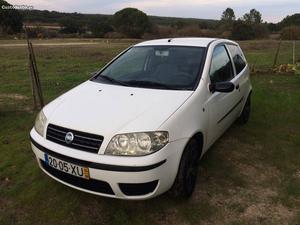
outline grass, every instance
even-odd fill
[[[199,175],[196,190],[192,197],[186,201],[172,198],[166,194],[152,200],[131,202],[105,198],[84,193],[62,185],[43,174],[38,167],[29,143],[29,132],[34,122],[35,113],[31,111],[30,84],[27,67],[26,49],[22,47],[0,47],[1,52],[0,77],[1,82],[0,93],[0,224],[111,224],[115,225],[124,224],[216,224],[299,224],[300,220],[300,103],[300,78],[293,75],[265,73],[252,75],[253,92],[251,119],[247,125],[241,126],[234,124],[213,146],[203,158],[199,167]],[[90,73],[102,66],[120,51],[133,43],[128,41],[109,43],[99,41],[99,45],[67,46],[63,48],[56,46],[40,46],[35,48],[45,96],[47,102],[90,77]],[[257,68],[270,68],[273,62],[274,48],[277,44],[264,41],[241,43],[249,62],[255,64]],[[282,55],[290,55],[287,47],[282,50]],[[289,57],[282,57],[287,61]]]

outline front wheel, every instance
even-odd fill
[[[197,167],[199,155],[198,147],[199,149],[198,142],[194,139],[192,139],[188,144],[185,149],[182,156],[179,167],[177,175],[174,183],[170,191],[171,194],[175,197],[180,197],[187,198],[191,196],[194,190],[196,184],[198,167],[197,169]]]
[[[246,124],[248,121],[250,117],[251,107],[251,94],[250,94],[247,99],[242,112],[239,118],[238,119],[239,124]]]

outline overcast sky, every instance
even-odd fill
[[[11,4],[19,4],[32,5],[35,9],[46,10],[52,10],[64,12],[96,13],[103,14],[112,14],[121,9],[127,7],[134,7],[143,11],[149,15],[192,18],[219,19],[224,9],[230,7],[234,9],[236,17],[240,17],[251,9],[254,8],[258,10],[262,13],[264,21],[271,22],[278,22],[286,16],[296,13],[300,13],[300,0],[247,0],[169,0],[6,0]]]

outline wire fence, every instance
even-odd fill
[[[46,103],[68,90],[91,77],[91,73],[99,69],[122,50],[137,42],[136,40],[79,40],[75,41],[71,40],[49,40],[45,41],[34,41],[33,46],[35,53],[41,82]],[[18,111],[32,112],[33,104],[33,100],[31,94],[31,86],[29,72],[27,47],[25,43],[20,45],[7,43],[4,45],[0,43],[0,114]],[[257,72],[268,72],[272,71],[275,57],[279,42],[274,40],[258,40],[254,41],[244,41],[240,42],[241,48],[243,49],[249,64]],[[293,63],[293,41],[282,41],[278,54],[277,65]],[[295,44],[295,61],[300,62],[300,43],[298,40]]]
[[[243,50],[249,63],[254,70],[258,72],[269,72],[273,70],[275,64],[275,67],[285,64],[293,64],[293,52],[295,56],[294,58],[294,62],[300,62],[300,41],[289,41],[267,40],[260,40],[258,41],[244,41],[240,42],[241,47]],[[278,55],[276,60],[276,54],[278,50]]]

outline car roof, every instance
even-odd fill
[[[221,39],[213,38],[164,38],[166,39],[161,39],[151,40],[139,43],[134,46],[152,46],[161,45],[180,46],[186,46],[203,47],[207,47],[211,42],[216,40],[220,40]]]

